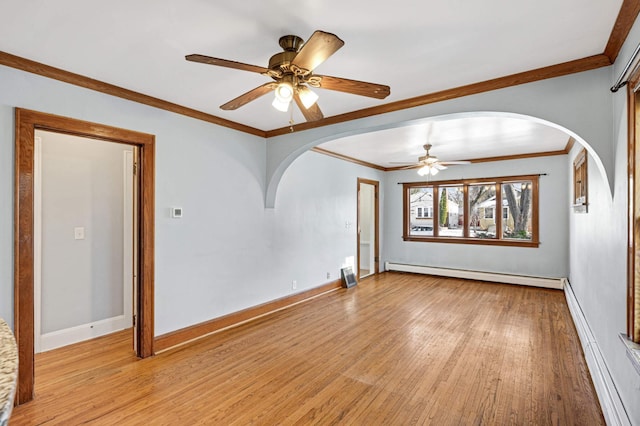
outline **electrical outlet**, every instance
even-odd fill
[[[292,282],[292,290],[298,289],[297,288],[297,282],[298,281],[294,280]]]
[[[328,279],[330,279],[331,275],[330,272],[327,272],[326,277]]]

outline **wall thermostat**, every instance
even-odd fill
[[[174,218],[182,218],[183,213],[183,209],[180,207],[172,207],[171,210],[171,217]]]

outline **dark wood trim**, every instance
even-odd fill
[[[564,153],[567,154],[570,152],[574,145],[576,141],[573,137],[569,137],[569,139],[566,146],[565,145]]]
[[[573,161],[572,179],[573,189],[573,204],[574,210],[583,213],[588,213],[588,154],[586,148],[583,147],[576,156]],[[579,204],[578,198],[583,197],[585,198]]]
[[[380,255],[379,246],[380,233],[379,218],[379,182],[377,181],[358,177],[357,182],[357,258],[356,275],[359,280],[364,278],[360,276],[360,255],[361,257],[360,248],[360,187],[361,183],[372,185],[374,188],[374,212],[375,216],[374,229],[375,236],[374,253],[374,268],[373,273],[374,275],[379,273],[379,259]]]
[[[635,137],[636,95],[628,84],[627,97],[628,142],[627,151],[627,172],[628,176],[627,180],[628,184],[627,197],[627,236],[628,240],[627,247],[627,311],[626,320],[627,336],[634,342],[634,310],[635,262],[636,244],[635,234],[636,230],[635,223],[635,161],[636,154]]]
[[[628,150],[628,190],[627,194],[628,204],[628,212],[627,277],[627,335],[634,343],[640,343],[640,252],[637,247],[640,239],[640,191],[640,177],[637,172],[640,165],[640,153],[638,149],[637,137],[640,124],[637,117],[640,113],[640,93],[633,91],[640,77],[640,71],[630,78],[630,84],[627,85]]]
[[[604,51],[604,55],[608,57],[612,63],[614,63],[640,11],[640,0],[623,0],[621,7]]]
[[[228,120],[193,109],[117,86],[87,77],[37,62],[0,51],[0,64],[17,69],[74,85],[121,98],[193,118],[262,137],[266,135],[264,131],[242,124]]]
[[[322,120],[311,122],[300,123],[293,126],[293,131],[301,131],[387,113],[472,95],[537,81],[605,67],[612,64],[607,56],[601,54],[520,73],[437,92],[347,113],[328,117]],[[291,132],[291,128],[287,126],[265,132],[267,138],[283,135]]]
[[[429,237],[407,236],[402,239],[408,242],[421,242],[444,243],[448,243],[476,245],[489,245],[502,246],[525,247],[534,248],[540,245],[540,241],[522,241],[516,240],[488,239],[450,237]]]
[[[439,186],[433,186],[432,189],[433,213],[433,238],[439,238],[440,208],[439,204],[440,200],[440,193]],[[410,209],[406,209],[408,210],[407,215],[406,215],[409,221],[407,228],[407,236],[409,236],[411,227],[410,219],[411,215]],[[410,191],[408,190],[411,186],[405,186],[410,200]],[[404,208],[406,208],[406,203]]]
[[[478,163],[513,160],[550,156],[563,155],[568,153],[573,145],[574,140],[571,137],[566,147],[562,150],[533,153],[519,154],[504,156],[490,157],[464,160],[473,163]],[[339,154],[319,147],[315,147],[310,150],[323,154],[346,161],[378,170],[387,172],[394,171],[417,169],[423,166],[418,164],[412,166],[384,167],[376,164],[367,162]]]
[[[539,216],[540,216],[539,211],[539,176],[536,176],[535,179],[532,179],[533,190],[532,197],[532,227],[533,239],[532,243],[534,243],[536,247],[540,244],[539,237],[540,239]]]
[[[494,217],[494,224],[495,222],[497,240],[503,241],[502,212],[503,205],[502,204],[502,197],[503,193],[502,188],[502,182],[498,182],[500,183],[496,183]],[[539,238],[537,233],[534,233],[535,239]],[[536,212],[536,217],[537,215],[537,209]]]
[[[515,182],[523,180],[538,180],[540,175],[536,174],[531,175],[503,176],[498,177],[474,178],[450,180],[434,180],[415,182],[408,182],[402,183],[407,187],[420,187],[436,185],[446,185],[467,184],[469,185],[481,183],[500,183]]]
[[[314,147],[310,149],[312,151],[329,156],[363,166],[382,171],[386,171],[390,169],[378,165],[373,163],[364,161],[351,157],[318,147]]]
[[[139,356],[146,357],[153,355],[154,287],[154,192],[154,180],[155,136],[147,134],[24,109],[15,108],[15,145],[14,270],[14,326],[19,352],[19,368],[16,399],[17,405],[33,400],[34,380],[34,284],[33,280],[34,256],[33,248],[34,218],[33,192],[34,188],[33,176],[34,168],[34,135],[36,129],[58,132],[138,146],[140,153],[141,170],[140,179],[140,229],[139,276],[138,323],[139,337],[138,344]]]
[[[157,353],[194,340],[219,331],[245,323],[286,308],[322,294],[339,289],[342,284],[341,280],[336,280],[315,288],[304,291],[236,312],[204,322],[187,327],[158,336],[155,340],[155,349]]]
[[[294,131],[301,131],[415,107],[513,86],[590,70],[610,65],[612,63],[607,55],[601,54],[584,58],[468,85],[363,109],[333,116],[318,121],[301,123],[292,126]],[[258,129],[156,98],[44,64],[0,51],[0,64],[89,89],[172,112],[265,138],[283,135],[292,132],[289,126],[266,131]]]

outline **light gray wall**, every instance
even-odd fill
[[[570,281],[577,299],[595,336],[598,348],[602,352],[618,393],[633,424],[640,424],[640,376],[634,369],[625,353],[625,349],[617,334],[626,332],[626,300],[627,185],[627,108],[625,87],[615,94],[609,94],[613,101],[613,119],[614,129],[609,139],[615,154],[614,184],[613,199],[609,194],[601,172],[591,166],[593,158],[589,157],[588,183],[589,211],[586,215],[570,213]],[[604,82],[611,86],[640,40],[640,26],[637,20],[618,58],[610,79]],[[581,147],[576,146],[567,161],[567,168],[571,169],[573,159]]]
[[[382,181],[382,173],[315,153],[307,153],[293,164],[282,178],[283,191],[275,209],[264,209],[264,196],[266,168],[266,145],[264,139],[19,71],[0,65],[0,253],[0,315],[13,325],[13,182],[14,106],[121,127],[156,135],[156,161],[155,334],[158,335],[320,285],[337,278],[345,257],[356,256],[356,202],[357,176]],[[171,206],[183,207],[183,219],[171,219]],[[292,291],[292,280],[297,280],[297,289]]]
[[[406,242],[402,240],[403,208],[402,186],[398,182],[425,182],[424,177],[420,177],[415,170],[410,170],[387,173],[386,179],[385,228],[385,244],[383,250],[383,260],[400,263],[481,271],[505,273],[543,277],[566,277],[568,273],[568,245],[567,218],[568,210],[566,155],[452,166],[438,174],[436,180],[445,180],[480,177],[496,177],[547,173],[540,177],[539,206],[540,246],[536,248],[512,247],[439,243]]]
[[[42,302],[41,331],[47,333],[118,316],[124,314],[123,299],[123,196],[124,151],[132,151],[129,146],[49,132],[37,131],[35,136],[41,138],[42,180],[42,271],[41,298]],[[84,227],[85,239],[75,240],[74,227]]]

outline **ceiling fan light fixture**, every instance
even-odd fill
[[[294,92],[293,85],[288,82],[280,82],[275,90],[275,97],[281,102],[285,102],[289,103],[292,100]]]
[[[421,176],[430,175],[435,176],[439,171],[438,169],[432,166],[427,164],[422,167],[418,170],[418,174]]]
[[[316,103],[319,97],[318,95],[306,86],[302,85],[298,87],[298,94],[302,103],[307,110],[309,108]]]
[[[280,100],[276,95],[272,103],[272,106],[276,109],[282,112],[287,112],[289,108],[289,106],[291,102],[289,101],[284,101]]]

